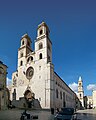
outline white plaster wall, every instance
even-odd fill
[[[93,108],[96,108],[96,90],[94,90],[92,94],[93,98]]]

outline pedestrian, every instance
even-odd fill
[[[59,108],[56,108],[56,113],[59,113]]]

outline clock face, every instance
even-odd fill
[[[26,72],[26,78],[30,80],[32,77],[34,73],[34,71],[33,67],[29,67]]]

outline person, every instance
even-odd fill
[[[59,109],[57,107],[56,112],[57,113],[59,113]]]
[[[23,115],[27,116],[26,109],[25,109],[23,113]]]
[[[26,113],[27,109],[26,111],[26,108],[22,115],[24,115],[28,118],[26,119],[30,119],[30,114]]]

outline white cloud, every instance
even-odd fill
[[[12,80],[7,77],[7,86],[11,86],[12,82]]]
[[[69,83],[69,87],[75,92],[79,91],[78,90],[78,84],[74,82],[70,84]]]
[[[87,86],[87,90],[96,90],[96,84],[90,84]]]

